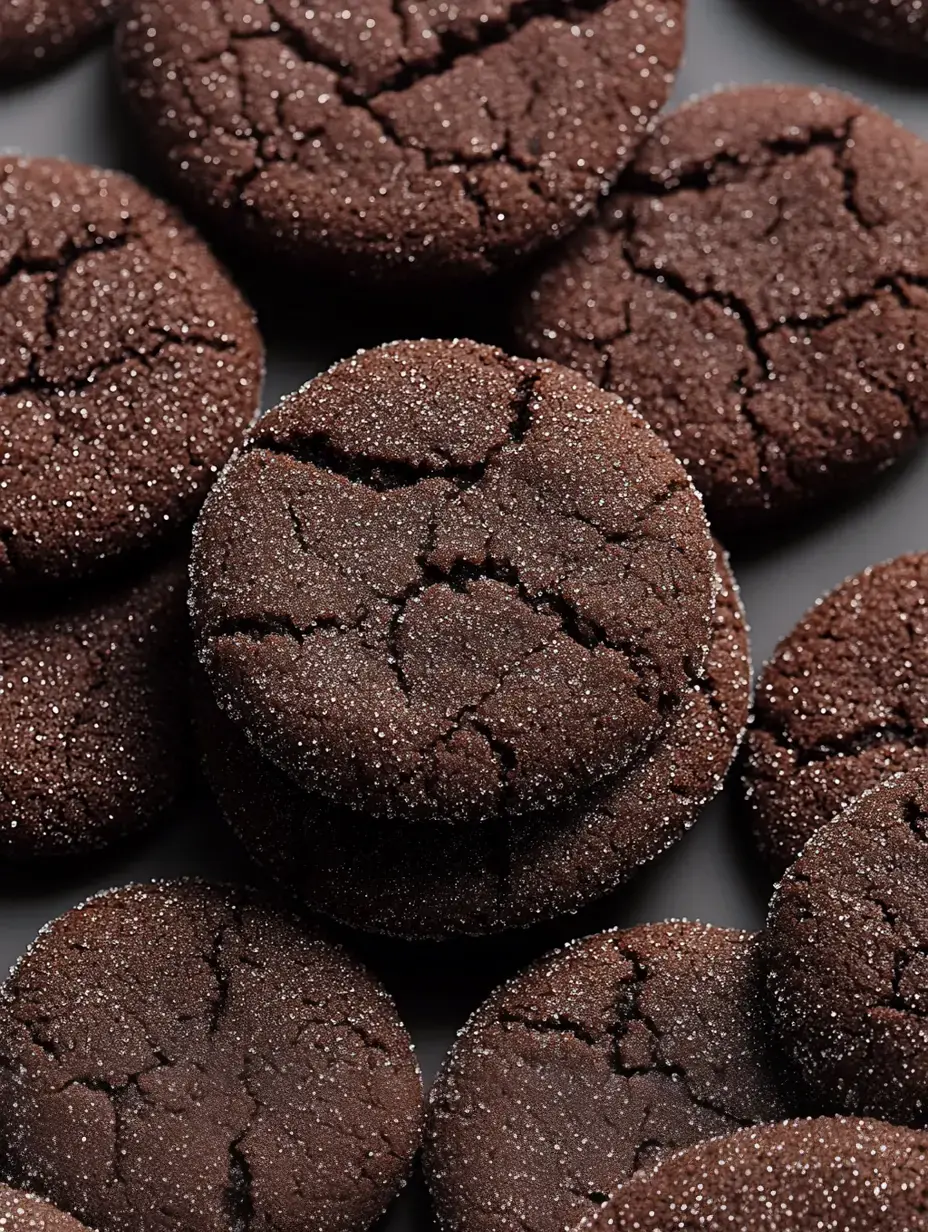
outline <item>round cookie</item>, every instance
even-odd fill
[[[193,517],[215,474],[256,414],[262,371],[262,345],[250,310],[195,232],[172,210],[126,176],[55,160],[0,159],[0,587],[30,586],[98,571],[118,556],[140,550]]]
[[[724,1139],[706,1142],[675,1155],[652,1172],[641,1172],[621,1187],[599,1214],[581,1225],[586,1232],[633,1228],[638,1232],[788,1232],[922,1232],[928,1227],[925,1204],[928,1199],[928,1136],[877,1121],[837,1118],[821,1118],[743,1129]]]
[[[686,696],[665,735],[613,783],[593,791],[580,805],[509,824],[506,819],[463,828],[419,826],[414,834],[329,803],[319,796],[302,791],[256,750],[210,698],[205,680],[198,684],[195,710],[206,775],[229,822],[252,857],[314,909],[354,927],[413,938],[488,934],[574,910],[610,892],[641,866],[678,840],[721,787],[739,744],[748,715],[750,688],[748,639],[737,589],[722,553],[718,561],[721,583],[705,678]]]
[[[818,1108],[880,1117],[902,1123],[928,1125],[928,778],[928,768],[894,777],[867,794],[818,831],[782,879],[771,902],[766,945],[772,1010],[783,1042]]]
[[[762,1051],[765,1039],[757,946],[753,935],[695,923],[669,922],[591,936],[546,956],[493,994],[462,1031],[430,1094],[424,1165],[439,1224],[447,1232],[562,1232],[601,1203],[618,1182],[675,1149],[756,1122],[778,1119],[787,1114]]]
[[[185,557],[128,582],[74,597],[66,602],[7,605],[0,627],[0,854],[6,861],[76,854],[143,829],[175,803],[190,772],[187,685],[189,662]]]
[[[706,662],[716,584],[715,555],[699,499],[671,452],[623,403],[556,365],[512,360],[496,349],[466,342],[402,342],[359,354],[317,378],[264,417],[215,487],[197,523],[191,569],[191,608],[198,648],[219,703],[262,751],[303,786],[375,816],[474,821],[558,806],[625,767],[663,728]]]
[[[5,1232],[87,1232],[83,1225],[68,1214],[58,1209],[42,1198],[22,1192],[0,1183],[0,1227]]]
[[[114,0],[0,0],[0,83],[30,77],[80,52],[113,21]]]
[[[805,7],[823,20],[851,35],[903,55],[928,56],[928,9],[922,0],[799,0]]]
[[[322,266],[338,275],[405,283],[488,275],[572,229],[626,165],[671,88],[683,43],[683,0],[600,0],[590,5],[472,1],[451,7],[433,0],[365,0],[349,9],[331,0],[308,7],[290,0],[256,0],[235,7],[213,0],[132,0],[123,13],[117,41],[125,91],[151,149],[185,205],[236,243],[296,266]]]
[[[0,1130],[0,1156],[11,1178],[40,1189],[99,1232],[142,1232],[157,1211],[180,1232],[265,1226],[284,1232],[361,1232],[377,1219],[409,1175],[421,1132],[421,1083],[409,1040],[390,999],[369,972],[321,934],[238,890],[192,882],[128,886],[95,898],[46,927],[10,976],[0,1006],[0,1087],[5,1115]]]
[[[924,360],[928,338],[928,144],[876,110],[841,93],[780,86],[749,86],[705,96],[663,119],[600,216],[538,270],[513,309],[518,350],[568,364],[637,407],[685,463],[706,501],[711,520],[724,535],[783,520],[809,505],[851,489],[912,448],[928,426],[928,385]]]
[[[745,796],[758,846],[776,876],[797,857],[807,839],[857,797],[893,773],[928,765],[928,554],[915,554],[883,563],[852,577],[818,602],[781,643],[763,672],[756,693],[753,723],[747,737],[744,774]]]

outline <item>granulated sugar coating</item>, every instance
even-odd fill
[[[928,4],[923,0],[801,0],[805,7],[818,16],[848,33],[896,52],[908,55],[928,56]]]
[[[0,766],[0,853],[6,860],[69,854],[96,847],[146,826],[175,802],[190,772],[188,708],[189,643],[186,608],[186,557],[127,583],[84,594],[67,605],[29,604],[7,609],[0,623],[0,739],[4,753]]]
[[[613,782],[592,791],[580,804],[512,822],[504,817],[464,828],[391,827],[301,790],[256,750],[210,698],[205,680],[198,689],[196,712],[206,774],[228,820],[252,856],[316,910],[359,928],[403,936],[439,938],[460,933],[479,935],[523,925],[575,909],[609,892],[645,863],[678,840],[722,783],[739,743],[747,717],[750,691],[747,636],[738,594],[722,553],[718,566],[722,581],[705,678],[687,694],[665,733]]]
[[[748,735],[744,786],[758,844],[775,874],[779,874],[796,858],[809,836],[861,794],[893,773],[928,765],[928,554],[901,557],[856,575],[819,601],[780,645],[762,675],[756,694],[754,724]]]
[[[707,95],[666,118],[641,149],[631,170],[594,225],[586,228],[540,272],[518,303],[516,328],[521,350],[569,364],[636,405],[688,467],[720,532],[739,533],[749,522],[780,520],[800,508],[853,487],[911,448],[928,427],[928,145],[887,116],[846,95],[797,87],[756,86]]]
[[[69,1215],[59,1210],[43,1199],[0,1184],[0,1232],[86,1232],[82,1224]]]
[[[641,1172],[618,1191],[601,1213],[584,1222],[578,1232],[739,1232],[924,1232],[928,1227],[928,1135],[874,1121],[837,1118],[822,1118],[744,1129],[727,1138],[700,1144],[676,1155],[652,1172]]]
[[[625,766],[658,734],[705,666],[716,587],[715,555],[699,499],[670,451],[623,403],[556,365],[514,361],[495,349],[465,342],[406,342],[361,354],[317,378],[265,416],[216,486],[196,526],[190,602],[201,656],[220,704],[269,758],[306,787],[380,817],[477,820],[556,806]]]
[[[771,903],[767,943],[771,1002],[784,1044],[794,1058],[816,1108],[883,1117],[901,1123],[928,1125],[928,772],[928,768],[892,778],[864,796],[816,834],[782,880]]]
[[[0,164],[0,588],[96,572],[116,555],[138,550],[193,516],[214,476],[257,413],[263,349],[251,313],[202,242],[179,216],[127,177],[54,160],[8,160]]]
[[[391,1001],[369,972],[317,932],[233,889],[177,883],[120,888],[94,899],[48,926],[15,969],[0,1005],[0,1089],[4,1114],[0,1128],[0,1153],[10,1176],[43,1192],[100,1232],[136,1232],[164,1227],[183,1232],[225,1232],[235,1228],[272,1227],[282,1232],[361,1232],[377,1218],[408,1176],[421,1129],[421,1087],[409,1040]]]
[[[631,158],[650,121],[667,99],[682,49],[684,0],[361,0],[322,0],[309,6],[299,0],[132,0],[126,7],[118,39],[125,90],[150,145],[188,207],[234,240],[291,263],[312,263],[364,279],[419,280],[489,274],[572,229]]]
[[[547,956],[494,994],[464,1028],[432,1091],[424,1164],[440,1225],[447,1232],[563,1232],[597,1207],[624,1178],[673,1150],[748,1124],[781,1118],[787,1113],[763,1054],[766,1034],[762,1018],[756,941],[752,935],[695,923],[667,922],[585,938]]]
[[[114,18],[114,0],[0,0],[0,83],[32,76],[82,50]]]

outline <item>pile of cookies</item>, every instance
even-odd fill
[[[771,85],[724,89],[662,116],[684,48],[684,0],[440,4],[385,0],[308,8],[288,0],[128,0],[124,5],[13,0],[0,5],[0,75],[20,75],[75,52],[115,19],[119,76],[151,173],[203,231],[128,176],[44,158],[0,161],[0,727],[0,846],[9,863],[83,854],[150,826],[185,793],[195,758],[265,890],[178,880],[109,889],[45,926],[0,992],[0,1219],[15,1232],[364,1232],[411,1177],[417,1156],[444,1232],[556,1232],[607,1228],[664,1232],[928,1232],[928,554],[899,557],[851,579],[820,601],[779,646],[752,695],[747,625],[725,546],[817,516],[916,448],[928,425],[928,145],[874,108],[835,91]],[[352,930],[414,941],[485,937],[575,911],[611,892],[682,837],[729,775],[747,730],[739,776],[758,849],[777,882],[763,932],[672,920],[595,934],[543,956],[492,994],[463,1027],[426,1100],[412,1043],[390,995],[339,938]],[[477,286],[506,303],[508,327],[496,341],[395,340],[343,359],[259,417],[264,345],[251,310],[208,242],[243,272],[335,281],[357,295],[430,304]],[[820,3],[812,6],[895,51],[928,52],[928,23],[918,3]]]

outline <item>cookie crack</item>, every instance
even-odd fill
[[[669,1061],[662,1055],[654,1055],[648,1064],[640,1066],[627,1066],[621,1062],[620,1047],[629,1022],[636,1021],[642,1023],[652,1036],[658,1051],[662,1048],[664,1033],[641,1004],[641,995],[650,976],[649,968],[636,951],[614,943],[614,948],[632,966],[632,978],[623,989],[623,1002],[620,1018],[613,1029],[613,1045],[610,1051],[610,1060],[613,1070],[621,1076],[629,1078],[655,1073],[660,1073],[681,1084],[693,1105],[722,1118],[736,1127],[749,1127],[757,1123],[752,1119],[738,1116],[718,1102],[696,1094],[686,1068],[678,1063]],[[666,1144],[658,1143],[661,1148]]]
[[[569,1035],[585,1045],[595,1048],[599,1048],[601,1041],[581,1023],[565,1014],[559,1014],[548,1017],[536,1017],[518,1014],[514,1012],[503,1010],[499,1016],[499,1022],[505,1025],[518,1025],[535,1034],[552,1034]]]
[[[267,431],[254,433],[246,445],[246,451],[260,450],[285,457],[381,493],[413,487],[430,480],[443,479],[451,481],[461,490],[477,485],[497,458],[506,448],[523,442],[532,427],[532,397],[541,372],[534,366],[527,373],[519,368],[519,381],[510,406],[511,416],[499,441],[493,444],[482,459],[473,463],[457,463],[447,460],[442,464],[408,462],[397,459],[389,459],[349,450],[336,443],[328,432],[317,431],[295,439],[279,439]]]
[[[756,728],[770,736],[781,749],[792,754],[796,768],[803,768],[811,764],[839,757],[854,758],[888,743],[900,742],[911,748],[928,747],[928,729],[923,730],[910,721],[898,720],[866,725],[827,741],[820,741],[811,745],[802,745],[789,736],[781,722],[774,722],[772,717],[755,723]]]

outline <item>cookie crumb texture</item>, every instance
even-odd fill
[[[928,56],[928,9],[923,0],[799,0],[806,8],[824,20],[848,33],[898,53],[915,56]]]
[[[35,583],[98,571],[114,556],[140,549],[192,517],[219,467],[242,437],[257,410],[263,362],[261,342],[249,309],[196,234],[176,213],[128,178],[60,160],[0,160],[0,587]]]
[[[721,583],[705,677],[686,695],[664,736],[635,759],[616,781],[593,790],[568,810],[556,809],[512,824],[506,816],[468,827],[391,827],[300,789],[253,746],[212,700],[206,680],[197,684],[195,713],[206,775],[227,818],[251,856],[314,909],[356,928],[414,938],[489,934],[576,909],[606,894],[679,839],[723,783],[747,722],[750,693],[748,646],[743,610],[723,552],[718,554]]]
[[[928,553],[898,557],[851,578],[817,603],[780,645],[763,673],[756,692],[754,720],[746,742],[745,783],[747,803],[759,848],[777,876],[798,856],[808,838],[861,794],[892,774],[925,765],[928,754]]]
[[[81,1224],[71,1216],[58,1209],[42,1198],[22,1192],[0,1183],[0,1228],[5,1232],[88,1232]]]
[[[651,1173],[643,1172],[624,1185],[596,1217],[582,1225],[583,1232],[629,1229],[646,1232],[770,1232],[923,1232],[928,1228],[928,1136],[877,1121],[822,1118],[745,1129],[725,1139],[709,1142],[679,1153]]]
[[[0,81],[6,82],[34,76],[81,51],[112,22],[115,9],[114,0],[0,0]]]
[[[860,799],[816,834],[780,883],[771,904],[767,944],[772,1005],[784,1044],[798,1065],[812,1101],[821,1109],[869,1115],[917,1125],[928,1125],[928,768],[893,778]]]
[[[653,115],[666,101],[682,51],[683,0],[514,0],[449,5],[425,0],[356,0],[353,6],[325,0],[309,8],[295,0],[133,0],[123,18],[118,43],[126,92],[151,145],[189,207],[231,235],[290,262],[322,264],[345,274],[403,279],[486,274],[570,230],[627,163]]]
[[[642,420],[574,374],[552,365],[513,361],[495,349],[470,343],[396,343],[341,363],[269,412],[217,484],[196,526],[190,602],[201,655],[220,705],[274,762],[308,788],[376,815],[469,820],[551,806],[622,767],[661,730],[707,657],[715,587],[715,557],[701,505],[683,470]]]
[[[662,120],[595,224],[586,227],[538,273],[516,305],[517,349],[570,365],[638,408],[688,467],[719,533],[736,535],[751,523],[770,523],[855,486],[913,448],[928,426],[928,223],[928,145],[873,108],[835,92],[764,86],[725,91],[699,99]]]
[[[99,1232],[137,1232],[154,1227],[201,1232],[264,1226],[287,1232],[361,1232],[379,1216],[408,1175],[420,1136],[421,1086],[410,1043],[389,998],[368,972],[320,934],[232,889],[188,883],[125,887],[98,897],[48,926],[17,966],[6,987],[0,1018],[0,1082],[4,1111],[0,1147],[6,1167],[19,1183],[34,1185]]]
[[[787,1114],[761,1053],[764,1043],[756,943],[752,935],[693,923],[669,922],[588,937],[548,956],[494,994],[463,1030],[431,1093],[424,1165],[440,1225],[449,1232],[562,1232],[596,1209],[622,1180],[679,1147]]]
[[[98,847],[143,828],[164,813],[179,795],[190,773],[188,683],[190,649],[186,605],[186,559],[158,568],[151,576],[73,600],[71,607],[30,604],[8,609],[0,623],[0,850],[7,860],[63,855]]]

